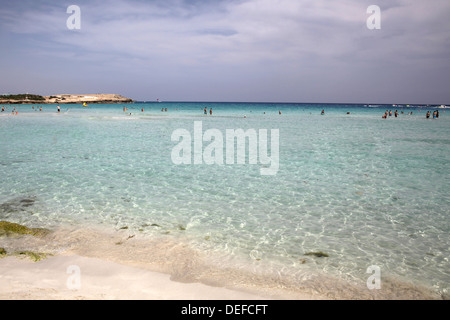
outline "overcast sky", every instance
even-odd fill
[[[136,100],[189,101],[315,102],[360,103],[450,104],[450,0],[344,0],[340,1],[310,0],[152,0],[90,0],[50,1],[28,0],[0,1],[0,93],[71,94],[116,93]],[[370,5],[379,5],[381,29],[369,29],[366,23],[371,14],[366,11]],[[69,29],[66,21],[73,15],[66,11],[71,4],[80,7],[80,29]]]

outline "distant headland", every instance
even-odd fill
[[[131,103],[135,101],[131,99],[117,94],[96,94],[82,95],[64,94],[45,96],[38,95],[32,94],[17,94],[13,95],[0,95],[0,104],[79,104],[86,103],[86,104],[93,103]]]

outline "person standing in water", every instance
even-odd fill
[[[58,104],[57,109],[58,114],[60,111],[60,106]]]

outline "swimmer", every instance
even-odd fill
[[[210,115],[212,115],[212,108],[210,108]]]
[[[325,114],[324,109],[321,111],[321,115],[324,115]]]
[[[430,111],[429,110],[426,114],[426,119],[429,119],[430,115]]]
[[[57,108],[57,112],[60,112],[60,106],[58,104]]]

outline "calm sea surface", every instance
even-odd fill
[[[381,274],[428,287],[440,294],[447,295],[450,288],[449,253],[450,239],[450,109],[440,109],[439,119],[426,119],[424,114],[434,108],[397,106],[278,104],[260,103],[162,103],[100,104],[84,108],[80,105],[61,105],[61,113],[56,113],[56,105],[43,105],[43,111],[36,111],[29,105],[16,106],[19,114],[12,117],[10,105],[0,118],[0,219],[32,226],[53,228],[62,225],[100,225],[115,228],[127,227],[131,231],[148,237],[165,235],[179,237],[208,255],[213,263],[234,262],[256,264],[273,271],[283,270],[293,275],[318,272],[353,281],[365,281],[371,275],[365,271],[370,266],[379,266]],[[270,139],[271,128],[279,131],[279,165],[275,175],[262,175],[260,169],[269,166],[260,162],[248,163],[249,147],[245,149],[248,160],[244,164],[226,163],[226,129],[254,130],[258,136],[263,128],[268,130],[268,155],[274,149]],[[194,123],[201,124],[202,132],[212,129],[223,134],[223,164],[173,164],[172,151],[179,142],[171,139],[173,132],[179,128],[192,135],[192,159],[194,159]],[[398,112],[398,117],[381,118],[386,109]],[[305,252],[325,252],[329,257],[305,256]],[[212,142],[205,140],[202,151]]]

